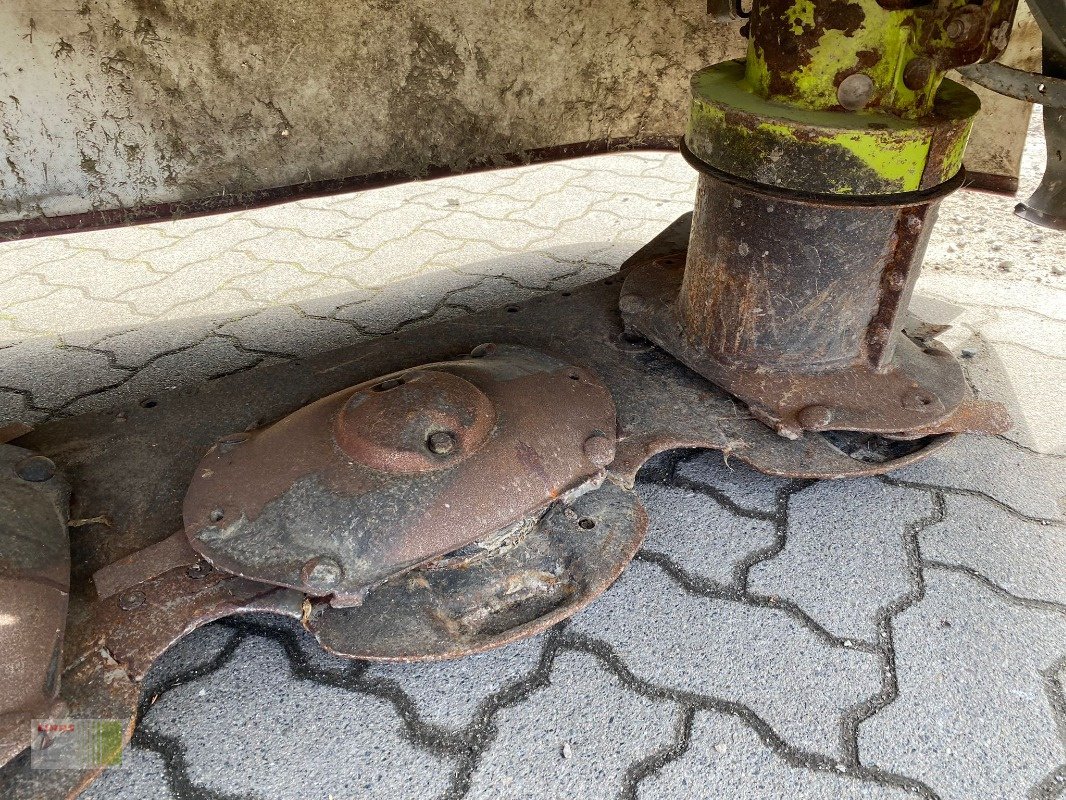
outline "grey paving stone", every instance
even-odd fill
[[[859,753],[862,763],[917,778],[932,787],[944,800],[983,798],[1027,798],[1030,788],[1066,759],[1066,748],[1058,731],[1043,672],[1055,667],[1066,651],[1066,615],[1007,601],[969,576],[940,570],[926,570],[926,598],[898,615],[893,623],[896,668],[899,686],[899,698],[859,726]]]
[[[142,401],[162,391],[199,384],[214,377],[249,367],[261,362],[262,356],[242,350],[226,339],[213,336],[187,349],[159,356],[138,370],[120,385],[107,391],[88,395],[70,404],[67,410],[71,414],[107,409]]]
[[[16,423],[20,423],[31,426],[47,417],[47,412],[31,410],[27,407],[27,398],[24,394],[8,389],[0,388],[0,426]]]
[[[791,764],[764,745],[757,733],[736,718],[713,712],[696,712],[688,750],[680,758],[665,765],[659,773],[651,775],[640,784],[637,795],[640,800],[702,800],[769,800],[786,797],[790,800],[902,800],[913,796],[904,789],[862,780],[834,771],[818,771]]]
[[[958,437],[945,448],[925,460],[892,472],[892,479],[981,492],[1026,515],[1051,519],[1066,519],[1066,513],[1059,503],[1066,486],[1066,459],[1028,452],[1012,443],[996,437],[967,435]]]
[[[1035,351],[1026,346],[1000,342],[990,342],[977,349],[977,355],[964,363],[969,378],[983,396],[1006,404],[1014,425],[1004,436],[1043,453],[1066,456],[1066,427],[1061,423],[1066,414],[1066,396],[1059,389],[1066,384],[1066,360]],[[1066,307],[1066,299],[1060,304]]]
[[[608,643],[639,678],[680,691],[695,692],[748,706],[791,745],[837,757],[840,752],[840,716],[842,711],[877,694],[881,685],[879,658],[870,654],[832,645],[782,610],[754,607],[737,602],[714,599],[688,594],[655,566],[635,561],[606,595],[574,618],[572,629]]]
[[[738,515],[722,506],[706,495],[676,486],[639,482],[636,489],[649,515],[649,530],[643,545],[643,549],[666,554],[689,573],[724,586],[734,585],[737,568],[753,553],[774,543],[776,537],[773,521]]]
[[[902,598],[912,589],[903,537],[908,527],[931,513],[933,507],[926,491],[892,487],[871,479],[820,482],[790,496],[785,549],[775,557],[754,566],[749,574],[749,588],[761,595],[778,595],[798,605],[822,626],[839,637],[873,641],[877,639],[877,611]]]
[[[194,318],[163,322],[157,322],[145,326],[97,337],[90,343],[93,348],[112,354],[118,366],[138,368],[161,353],[190,347],[206,338],[214,327],[214,319]],[[67,342],[81,337],[77,335],[73,337],[64,334],[62,338]]]
[[[352,325],[341,322],[307,317],[290,307],[283,306],[267,309],[229,322],[217,328],[221,332],[235,336],[245,348],[256,350],[263,350],[278,354],[297,356],[312,355],[326,350],[343,347],[367,338]]]
[[[294,644],[298,655],[293,656],[298,660],[302,673],[310,673],[316,676],[328,676],[332,677],[351,671],[359,663],[326,651],[298,620],[283,615],[263,613],[248,615],[242,619],[249,624],[241,631],[246,635],[259,635],[257,631],[264,630],[281,642]]]
[[[84,800],[112,800],[116,798],[137,798],[141,800],[169,800],[176,797],[170,790],[164,771],[163,757],[154,752],[127,746],[123,753],[121,766],[105,769],[100,776],[80,797]]]
[[[726,460],[719,451],[707,451],[682,461],[677,468],[677,476],[721,492],[738,505],[749,510],[774,512],[777,491],[789,482],[785,479],[765,475],[758,472],[736,459]]]
[[[449,294],[468,287],[473,280],[468,276],[461,276],[447,270],[443,270],[385,286],[363,302],[341,309],[335,315],[337,319],[353,321],[367,333],[386,334],[417,321],[425,322],[446,303]]]
[[[543,647],[543,636],[538,636],[487,653],[445,662],[400,664],[371,664],[366,673],[369,678],[383,679],[394,683],[413,700],[421,721],[452,731],[458,731],[473,723],[489,698],[533,672],[539,664]]]
[[[475,310],[498,308],[513,303],[519,303],[546,294],[547,289],[529,288],[508,277],[499,277],[493,276],[480,279],[472,285],[448,294],[448,303]]]
[[[946,512],[944,521],[922,530],[920,540],[922,559],[961,565],[973,569],[1015,595],[1066,604],[1066,525],[1061,523],[1035,522],[1019,518],[1003,508],[981,497],[949,495],[946,499]]]
[[[142,683],[142,694],[150,697],[166,689],[171,683],[199,670],[207,669],[235,635],[233,629],[217,624],[209,624],[187,634],[170,647],[152,666]]]
[[[41,408],[54,409],[62,407],[84,393],[118,382],[128,377],[130,371],[111,368],[106,354],[66,349],[57,349],[55,339],[38,339],[24,341],[4,349],[0,364],[0,388],[28,392],[32,395],[34,404]]]
[[[374,297],[381,290],[352,289],[350,283],[333,278],[323,280],[307,291],[310,296],[293,301],[290,305],[306,315],[331,318],[340,308],[347,308],[364,302]]]
[[[314,682],[294,679],[282,648],[275,641],[253,637],[242,643],[227,666],[198,680],[180,686],[160,698],[141,722],[151,731],[175,738],[183,749],[193,783],[205,789],[233,794],[247,793],[259,797],[325,799],[329,797],[394,798],[438,795],[448,783],[450,763],[406,741],[402,722],[390,703],[378,698]]]
[[[680,712],[677,706],[629,691],[592,656],[573,653],[560,654],[552,667],[549,686],[539,690],[520,705],[504,709],[495,718],[498,734],[474,772],[467,800],[486,800],[504,797],[531,800],[554,800],[565,797],[589,799],[618,797],[629,765],[670,745],[673,740]]]

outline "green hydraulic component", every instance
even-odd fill
[[[699,71],[692,78],[692,105],[685,143],[690,153],[709,166],[750,181],[780,188],[823,194],[878,195],[926,190],[950,180],[960,170],[965,145],[980,104],[976,94],[943,76],[952,68],[994,59],[1006,46],[1018,0],[986,0],[980,5],[967,0],[755,0],[748,26],[749,44],[746,60],[728,61]]]

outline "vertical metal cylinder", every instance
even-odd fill
[[[700,175],[686,267],[677,304],[686,341],[724,365],[769,371],[815,372],[838,369],[865,362],[876,368],[891,360],[892,337],[901,308],[905,308],[922,260],[942,192],[931,198],[901,195],[890,198],[853,198],[847,200],[774,191],[703,169]]]

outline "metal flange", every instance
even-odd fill
[[[49,717],[63,706],[58,698],[69,594],[71,565],[68,523],[69,484],[50,458],[20,447],[0,443],[0,655],[0,763],[26,747],[30,719]]]

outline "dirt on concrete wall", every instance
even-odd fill
[[[307,0],[72,0],[66,7],[27,0],[3,0],[0,11],[0,222],[145,206],[394,170],[418,177],[432,165],[463,169],[475,158],[601,139],[656,140],[680,135],[687,112],[689,75],[699,67],[744,53],[738,26],[711,23],[704,0]],[[982,144],[966,159],[970,169],[983,170]],[[1024,137],[1016,117],[1001,124]],[[998,147],[996,164],[1010,163]],[[1006,134],[997,129],[991,147]]]
[[[0,220],[136,206],[395,169],[418,174],[429,165],[464,167],[472,154],[502,153],[610,137],[656,137],[680,134],[686,112],[689,73],[704,64],[740,54],[744,45],[736,27],[710,24],[703,0],[491,0],[354,0],[73,0],[67,8],[23,0],[4,0],[0,16]]]

